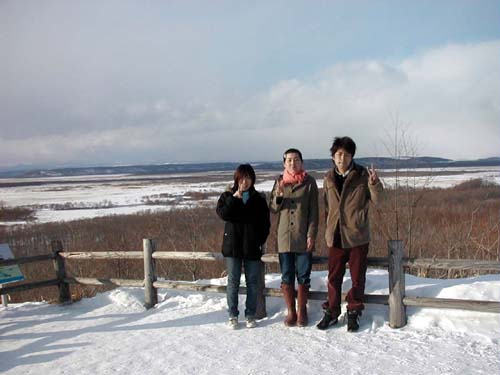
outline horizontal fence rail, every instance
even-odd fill
[[[45,261],[52,260],[55,258],[54,254],[43,254],[45,255],[40,255],[24,257],[10,259],[0,260],[0,266],[6,266],[19,265],[31,263],[39,261]]]
[[[16,285],[5,285],[0,288],[0,294],[4,295],[10,293],[23,291],[51,286],[58,286],[59,283],[59,279],[53,279],[51,280],[47,280],[34,282],[24,283]]]
[[[63,281],[72,284],[90,285],[99,286],[109,286],[132,287],[144,287],[144,280],[130,279],[122,279],[112,278],[108,279],[96,278],[72,277],[66,277]]]
[[[144,255],[142,251],[104,251],[100,252],[61,252],[60,256],[66,259],[78,259],[80,260],[91,259],[143,259]]]
[[[407,267],[441,269],[462,269],[472,271],[485,271],[500,272],[500,262],[494,261],[487,261],[467,259],[446,259],[424,258],[403,258],[403,266]],[[143,251],[102,251],[88,252],[82,251],[80,252],[62,252],[58,255],[66,259],[136,259],[143,260]],[[221,253],[177,251],[168,252],[164,251],[158,251],[153,253],[153,259],[188,260],[221,260],[224,258]],[[41,261],[53,260],[56,257],[52,254],[45,254],[9,259],[0,259],[0,266],[6,266],[26,264]],[[368,257],[368,261],[371,266],[387,266],[388,262],[387,257]],[[278,263],[278,254],[264,254],[261,260],[265,263]],[[328,257],[322,256],[313,256],[313,264],[327,264]]]
[[[500,302],[492,301],[468,300],[440,298],[416,297],[411,297],[405,296],[402,302],[407,306],[422,307],[446,309],[454,309],[475,311],[479,312],[500,313]]]
[[[440,269],[451,270],[473,271],[490,272],[500,272],[500,262],[479,260],[453,259],[417,258],[403,258],[403,266],[407,267],[418,268]]]
[[[408,268],[422,268],[472,271],[491,272],[500,272],[500,262],[465,259],[446,259],[424,258],[403,258],[403,267]],[[139,251],[101,251],[99,252],[61,252],[60,256],[66,259],[143,259],[143,252]],[[186,260],[215,261],[221,260],[224,258],[221,253],[177,251],[158,251],[153,253],[153,259]],[[388,257],[368,257],[368,265],[374,267],[388,267]],[[38,259],[29,260],[36,257],[27,257],[23,258],[4,260],[0,260],[0,265],[8,265],[29,263]],[[264,254],[261,260],[265,263],[279,263],[278,254]],[[313,256],[313,264],[328,264],[328,257],[325,256]],[[53,255],[40,255],[40,260],[48,260],[53,259]],[[16,261],[22,259],[22,263]]]
[[[145,238],[142,251],[64,252],[60,241],[52,241],[52,254],[39,255],[5,260],[0,260],[0,266],[19,265],[42,261],[53,261],[56,279],[0,286],[0,294],[4,294],[49,286],[59,286],[59,303],[70,303],[69,284],[132,287],[145,287],[145,307],[153,307],[157,302],[157,289],[162,288],[189,291],[225,293],[227,286],[180,281],[157,280],[154,263],[158,260],[181,260],[220,261],[224,259],[222,253],[169,251],[154,251],[153,241]],[[414,258],[402,258],[402,243],[398,241],[389,241],[388,247],[389,257],[368,257],[368,265],[372,267],[387,268],[389,272],[389,295],[365,294],[365,303],[389,305],[390,315],[390,326],[396,328],[406,325],[406,306],[435,308],[458,309],[486,312],[500,313],[500,302],[406,296],[403,268],[443,269],[450,270],[492,272],[500,272],[500,262],[454,259]],[[65,260],[112,260],[114,259],[132,259],[144,261],[145,276],[144,280],[109,278],[66,277]],[[282,297],[282,291],[278,288],[268,288],[263,284],[261,290],[261,297]],[[308,297],[312,300],[326,301],[328,296],[327,292],[311,290]],[[279,264],[278,254],[263,254],[262,263]],[[313,256],[313,264],[328,264],[328,256]],[[246,288],[240,287],[239,294],[246,294]]]

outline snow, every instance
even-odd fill
[[[116,181],[104,182],[96,182],[86,181],[63,184],[57,182],[40,186],[21,186],[0,188],[2,202],[7,206],[41,206],[36,212],[37,222],[41,223],[82,219],[121,214],[131,214],[148,211],[169,210],[176,208],[189,207],[195,204],[215,203],[215,197],[206,201],[193,199],[184,196],[186,192],[217,193],[225,190],[230,181],[224,180],[214,182],[198,183],[180,182],[176,180],[170,181],[158,181],[154,178],[146,182],[124,177]],[[72,205],[63,209],[52,208],[51,205],[63,206],[68,203]],[[146,204],[149,200],[155,202]],[[5,221],[5,225],[12,224]],[[179,176],[168,176],[172,178]]]
[[[314,325],[321,317],[320,301],[309,301],[310,326],[303,328],[286,328],[282,322],[286,311],[282,298],[267,298],[268,317],[259,321],[257,328],[232,330],[227,328],[227,306],[224,294],[188,292],[160,289],[158,306],[148,311],[142,306],[143,292],[142,288],[120,288],[65,306],[31,302],[0,307],[0,372],[7,374],[236,374],[319,374],[324,373],[353,374],[495,374],[500,370],[500,314],[441,309],[407,308],[408,326],[392,330],[388,325],[388,306],[367,304],[358,333],[347,333],[344,321],[326,331],[319,331]],[[500,301],[500,274],[461,279],[440,280],[420,278],[406,275],[407,295],[426,297],[440,297]],[[367,276],[367,294],[387,293],[388,274],[383,270],[369,270]],[[326,272],[312,272],[312,289],[325,290]],[[278,287],[280,282],[278,274],[267,274],[266,287]],[[199,281],[205,283],[225,284],[225,279]],[[343,289],[349,288],[350,279],[347,273]],[[244,310],[244,296],[240,296],[240,311]]]
[[[418,188],[424,187],[431,188],[449,188],[471,179],[482,179],[491,183],[500,184],[500,168],[496,165],[491,167],[471,167],[457,168],[459,167],[436,169],[408,169],[409,172],[415,171],[420,172],[428,172],[430,176],[424,176],[410,177],[406,178],[405,174],[407,170],[400,170],[399,183],[400,186],[414,186]],[[388,187],[394,187],[396,183],[396,177],[384,177],[383,180],[384,184]],[[389,170],[385,170],[387,173]]]
[[[7,206],[33,206],[37,209],[35,215],[38,223],[66,221],[121,214],[133,214],[148,211],[163,211],[200,205],[214,205],[219,194],[231,184],[231,173],[225,172],[140,176],[127,175],[62,177],[27,179],[0,179],[0,183],[29,182],[35,185],[5,187],[0,187],[0,200]],[[438,172],[457,173],[446,175],[435,174],[431,177],[409,177],[409,186],[445,188],[450,187],[470,179],[479,178],[500,184],[500,167],[472,167],[470,168],[449,168],[433,171]],[[258,171],[256,189],[263,192],[271,192],[278,171]],[[208,198],[202,201],[184,194],[190,192],[209,193]],[[395,185],[395,177],[384,177],[383,182],[388,187]],[[20,222],[0,222],[0,225],[18,225]],[[407,184],[405,177],[401,174],[399,185]],[[318,187],[322,187],[323,179],[317,179]],[[189,182],[193,178],[197,179],[201,182]],[[35,184],[42,181],[44,185]],[[70,206],[62,208],[66,203]],[[321,175],[325,171],[318,171]]]

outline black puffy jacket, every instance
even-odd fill
[[[222,254],[226,257],[232,257],[253,260],[259,260],[262,255],[262,248],[269,234],[270,226],[270,216],[268,206],[265,198],[252,187],[249,191],[251,195],[245,205],[242,199],[233,197],[233,193],[229,191],[224,192],[220,197],[218,201],[216,211],[219,217],[225,221],[224,235],[222,246]]]

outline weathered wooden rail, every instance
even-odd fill
[[[167,281],[157,280],[155,260],[183,260],[220,261],[224,258],[221,253],[199,252],[165,252],[155,251],[153,241],[147,238],[143,242],[143,251],[64,252],[60,241],[52,241],[52,254],[5,260],[0,260],[0,266],[52,260],[56,276],[54,279],[0,287],[0,294],[4,294],[48,286],[59,286],[58,303],[71,303],[70,284],[145,287],[145,307],[150,308],[157,304],[157,288],[163,288],[189,291],[226,293],[226,286],[179,281]],[[431,269],[472,270],[486,272],[500,272],[500,263],[492,261],[458,260],[446,259],[403,258],[402,241],[388,241],[388,257],[368,257],[368,266],[389,268],[389,295],[365,294],[366,303],[389,305],[389,323],[391,327],[398,328],[406,325],[406,306],[471,310],[476,311],[500,313],[500,302],[472,300],[414,297],[405,296],[405,279],[403,271],[405,267],[415,267]],[[131,279],[68,277],[65,271],[65,260],[94,260],[105,259],[142,259],[144,263],[144,280]],[[265,288],[264,271],[262,271],[258,311],[257,316],[265,317],[265,297],[282,297],[282,290],[275,288]],[[310,300],[327,300],[327,292],[310,291]],[[262,258],[263,263],[279,263],[277,254],[265,254]],[[313,258],[313,264],[324,264],[328,262],[328,257],[318,256]],[[246,293],[246,288],[240,287],[240,294]]]

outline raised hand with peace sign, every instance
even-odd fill
[[[378,183],[380,181],[376,171],[374,168],[373,163],[372,163],[370,168],[368,169],[369,179],[369,183],[370,185],[374,185]]]

